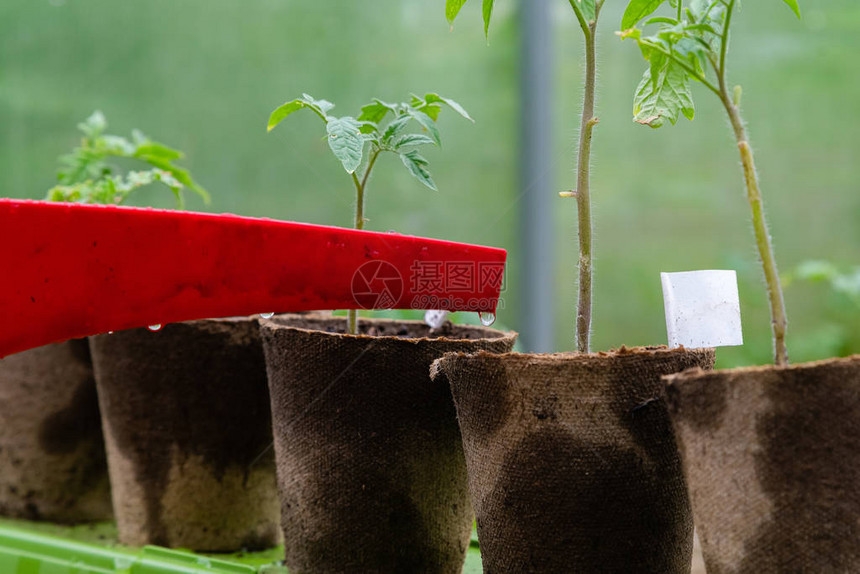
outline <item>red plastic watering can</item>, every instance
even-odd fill
[[[494,313],[501,289],[506,252],[500,249],[386,233],[380,233],[232,215],[19,200],[0,200],[0,357],[53,342],[117,330],[203,318],[306,310],[409,308]]]

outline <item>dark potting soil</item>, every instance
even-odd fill
[[[860,356],[782,368],[766,367],[727,370],[710,373],[688,372],[671,377],[668,389],[669,402],[687,472],[696,523],[699,529],[708,573],[856,572],[860,561],[860,373]]]
[[[489,328],[465,325],[455,325],[450,321],[446,321],[439,327],[433,328],[419,321],[375,320],[359,319],[358,324],[358,337],[392,337],[408,339],[425,338],[429,339],[446,338],[469,341],[500,337],[500,332]],[[320,331],[326,333],[347,335],[347,321],[345,317],[340,317],[305,315],[301,323],[297,323],[289,318],[299,316],[293,314],[276,316],[271,320],[276,324],[281,324],[303,329]]]
[[[713,367],[714,350],[672,350],[655,348],[621,349],[613,353],[540,355],[512,354],[449,355],[434,364],[434,373],[446,375],[450,382],[463,435],[472,499],[476,512],[485,573],[625,572],[689,574],[691,560],[693,528],[688,498],[659,377],[694,366]]]
[[[108,520],[112,515],[109,486],[97,397],[87,340],[73,340],[22,352],[0,360],[0,515],[12,517],[68,523]]]
[[[269,403],[264,358],[255,320],[242,318],[185,322],[167,325],[157,332],[137,329],[90,338],[105,425],[120,540],[132,544],[156,544],[212,551],[267,548],[278,543],[277,510]]]
[[[420,573],[459,574],[468,548],[473,514],[469,500],[462,442],[448,385],[429,380],[429,368],[433,360],[450,351],[510,351],[516,336],[480,327],[448,326],[437,332],[415,321],[360,320],[361,336],[342,335],[346,322],[343,318],[298,319],[294,316],[261,322],[268,367],[287,567],[296,574],[371,573]]]

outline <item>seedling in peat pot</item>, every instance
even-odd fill
[[[193,180],[189,172],[172,163],[184,157],[182,152],[151,140],[138,130],[133,130],[131,140],[123,137],[104,133],[108,125],[105,117],[100,111],[96,111],[77,127],[84,133],[80,143],[71,153],[60,158],[63,167],[58,174],[59,184],[48,191],[46,199],[53,201],[108,204],[122,204],[132,192],[144,186],[159,182],[165,185],[174,193],[178,208],[184,208],[183,189],[188,188],[209,203],[209,194]],[[115,166],[108,163],[108,158],[124,158],[139,161],[149,165],[150,169],[139,171],[130,171],[124,175]]]
[[[311,110],[325,123],[328,142],[332,151],[352,180],[356,192],[355,229],[363,229],[366,221],[364,214],[364,199],[370,176],[380,155],[385,152],[397,154],[410,173],[423,184],[433,190],[437,189],[428,170],[428,161],[416,149],[424,145],[442,145],[436,122],[444,104],[465,118],[473,121],[464,108],[454,101],[434,93],[429,93],[422,97],[413,95],[409,102],[392,104],[376,99],[362,107],[358,117],[345,116],[339,117],[328,114],[335,106],[330,101],[316,99],[305,93],[302,98],[286,102],[271,113],[268,123],[269,132],[293,112],[303,109]],[[351,334],[357,333],[357,312],[351,309],[348,314],[348,329]],[[414,120],[422,127],[422,133],[405,133],[407,126]],[[390,113],[392,118],[385,122]]]
[[[579,289],[576,338],[577,353],[545,354],[448,354],[434,363],[432,374],[443,374],[451,389],[459,421],[485,572],[519,572],[526,563],[533,574],[606,571],[670,574],[689,574],[693,538],[692,519],[668,416],[662,398],[662,376],[696,367],[709,370],[714,364],[713,349],[622,348],[608,353],[589,353],[592,298],[592,226],[589,177],[592,132],[598,121],[594,116],[596,81],[596,30],[604,0],[568,0],[585,38],[585,77],[577,165],[577,188],[560,195],[577,199],[579,227]],[[450,22],[456,17],[465,0],[447,0],[446,14]],[[483,0],[485,35],[492,15],[493,0]],[[624,548],[605,543],[623,536]],[[504,428],[505,441],[495,440]]]
[[[632,0],[624,13],[620,35],[624,39],[635,39],[649,65],[634,95],[634,121],[655,128],[661,127],[667,119],[673,125],[682,114],[692,121],[695,114],[691,88],[691,80],[697,81],[718,97],[727,112],[740,153],[757,246],[765,275],[771,308],[775,364],[782,366],[789,364],[785,339],[787,324],[783,294],[772,245],[764,213],[764,205],[752,152],[741,113],[741,86],[730,89],[727,79],[727,59],[730,37],[730,29],[734,14],[740,4],[739,0]],[[672,8],[672,15],[646,18],[667,2]],[[800,12],[797,0],[783,0],[799,18]],[[656,26],[656,33],[646,36],[642,28]]]
[[[587,354],[590,349],[592,306],[592,227],[590,181],[591,143],[593,130],[599,121],[594,115],[596,84],[596,35],[598,20],[605,0],[568,0],[584,35],[585,47],[585,80],[577,161],[577,186],[575,191],[561,192],[561,197],[574,197],[577,203],[579,238],[579,285],[577,315],[576,342],[577,350]],[[452,25],[466,0],[446,0],[445,10],[447,19]],[[485,35],[487,36],[494,6],[494,0],[483,0],[483,15]]]

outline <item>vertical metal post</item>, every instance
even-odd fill
[[[553,202],[555,198],[552,153],[552,111],[554,102],[552,94],[553,46],[549,0],[521,0],[520,96],[521,100],[520,153],[520,191],[522,202],[520,235],[521,253],[520,284],[522,288],[519,323],[521,330],[520,342],[526,352],[550,352],[554,350],[555,267]]]

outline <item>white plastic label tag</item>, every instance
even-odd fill
[[[736,272],[732,270],[704,270],[698,271],[671,273],[661,273],[669,348],[681,347],[698,348],[743,345],[743,340]]]

